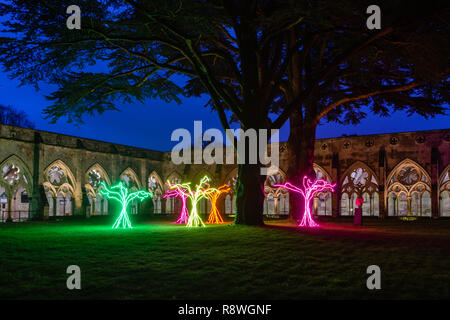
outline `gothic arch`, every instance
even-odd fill
[[[162,213],[162,198],[164,191],[164,185],[159,175],[156,171],[152,171],[148,177],[147,182],[147,189],[153,193],[152,201],[153,203],[153,213],[157,214]]]
[[[416,162],[410,159],[404,159],[395,166],[388,175],[387,182],[387,191],[385,194],[385,203],[387,203],[388,211],[388,216],[431,216],[431,178],[424,168]]]
[[[330,216],[332,215],[332,194],[328,189],[328,191],[317,193],[314,197],[314,201],[313,206],[315,214],[319,215]],[[316,175],[316,179],[323,179],[330,183],[332,182],[331,177],[325,169],[319,165],[313,162],[313,167]]]
[[[443,171],[439,179],[439,183],[438,187],[439,193],[439,212],[440,216],[446,217],[450,217],[450,163]]]
[[[222,184],[228,184],[233,190],[235,185],[235,184],[237,180],[238,174],[238,168],[236,167],[228,172],[225,179]]]
[[[109,186],[111,185],[111,181],[107,172],[99,163],[94,163],[87,171],[86,169],[85,178],[86,180],[89,184],[89,172],[96,170],[101,176],[101,178],[103,178],[105,183]]]
[[[15,155],[12,155],[4,159],[0,164],[0,222],[5,220],[22,221],[29,218],[29,211],[30,207],[29,198],[32,192],[32,176],[28,168],[28,167],[22,159]]]
[[[126,176],[130,177],[134,182],[135,184],[135,188],[140,189],[141,189],[141,184],[139,179],[137,175],[133,169],[129,167],[123,171],[120,175],[120,181],[124,181],[125,183],[127,182],[122,179]]]
[[[85,178],[86,184],[85,183],[86,196],[89,203],[89,215],[106,215],[108,212],[108,200],[99,192],[101,188],[101,182],[105,182],[106,185],[110,186],[111,184],[110,179],[106,171],[99,163],[96,163],[87,170],[85,174]]]
[[[283,184],[286,180],[286,173],[282,169],[278,168],[269,168],[268,173],[266,177],[264,188],[265,193],[264,206],[264,214],[271,215],[285,215],[289,213],[289,193],[284,188],[278,187],[274,187],[274,185],[279,184]]]
[[[150,189],[150,179],[153,177],[158,186],[162,191],[164,184],[160,176],[156,171],[152,171],[149,175],[148,177],[148,181],[147,181],[149,189]]]
[[[426,184],[430,184],[431,180],[431,178],[427,171],[418,163],[415,161],[408,158],[406,158],[398,163],[391,171],[388,176],[386,180],[388,185],[389,186],[395,182],[395,179],[393,182],[394,175],[404,167],[410,166],[414,168],[419,171],[422,175],[422,179],[419,180],[426,183]],[[423,180],[423,177],[425,177],[425,180]]]
[[[18,156],[13,154],[6,158],[0,163],[1,177],[0,181],[0,185],[4,187],[7,192],[8,197],[12,196],[12,194],[20,184],[31,196],[32,188],[32,176],[30,171],[28,167],[24,161]],[[5,175],[8,174],[8,169],[12,166],[19,170],[15,175],[16,179],[8,181]]]
[[[181,183],[182,177],[177,171],[174,171],[170,173],[165,180],[166,181],[168,181],[172,183],[177,182],[177,183]]]
[[[67,179],[66,183],[67,182],[71,185],[73,189],[75,189],[77,184],[76,180],[70,168],[61,160],[55,160],[49,165],[47,167],[44,171],[44,177],[45,175],[44,181],[48,181],[52,184],[54,185],[55,180],[49,180],[49,173],[50,173],[52,169],[56,168],[56,167],[60,169]]]
[[[235,188],[237,181],[239,172],[237,167],[233,169],[226,175],[225,181],[223,181],[223,184],[225,184],[229,185],[231,189],[229,193],[224,196],[223,198],[225,210],[225,214],[230,215],[236,214],[236,203]]]
[[[376,174],[373,169],[364,162],[357,160],[359,161],[354,162],[344,173],[341,179],[341,186],[344,181],[346,176],[350,173],[356,168],[363,168],[367,170],[376,180],[376,183],[379,184],[379,180],[377,175]]]
[[[205,176],[206,176],[210,179],[209,184],[214,187],[216,182],[214,178],[214,175],[204,169],[202,169],[194,175],[193,181],[191,181],[191,185],[194,186],[198,184],[201,179]]]
[[[313,167],[316,174],[316,178],[318,179],[322,179],[323,177],[330,183],[332,182],[332,178],[331,177],[325,169],[319,165],[315,163],[313,163]]]
[[[362,211],[363,215],[378,216],[379,214],[379,179],[373,170],[365,163],[361,161],[356,161],[346,170],[341,179],[341,215],[353,215],[356,208],[355,199],[361,196],[364,200],[362,207]]]

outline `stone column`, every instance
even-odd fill
[[[379,205],[378,203],[379,209],[379,217],[382,218],[386,218],[387,216],[387,211],[385,207],[386,201],[385,193],[386,181],[386,161],[385,150],[382,146],[379,151]]]
[[[439,152],[437,148],[433,147],[431,151],[431,212],[431,217],[435,219],[439,218],[439,193],[438,186],[439,160],[438,162],[439,156]]]
[[[33,179],[31,202],[29,208],[30,212],[32,213],[31,216],[32,219],[42,220],[44,216],[43,207],[43,200],[41,196],[39,180],[40,170],[40,144],[42,139],[39,133],[35,131],[34,138],[33,163],[33,169],[32,176],[33,174],[32,181]]]
[[[332,170],[331,174],[333,179],[332,183],[336,183],[335,190],[332,194],[332,218],[336,218],[340,216],[340,210],[341,188],[340,180],[339,163],[339,158],[338,153],[333,153],[332,164]]]

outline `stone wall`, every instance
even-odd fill
[[[49,207],[53,206],[53,215],[57,211],[62,214],[70,210],[70,214],[83,216],[96,211],[94,201],[97,196],[95,182],[89,181],[95,173],[112,185],[127,175],[136,188],[150,188],[150,176],[157,184],[160,194],[164,193],[163,181],[179,179],[196,183],[205,173],[211,177],[213,186],[231,182],[237,173],[236,165],[175,165],[170,161],[170,152],[161,152],[12,126],[0,125],[0,168],[3,172],[0,181],[0,194],[9,199],[3,211],[11,211],[18,196],[18,185],[22,184],[21,192],[31,198],[29,209],[32,215],[51,215]],[[352,175],[367,175],[366,179],[373,179],[377,196],[367,190],[371,204],[376,198],[377,205],[368,211],[384,217],[390,204],[393,212],[426,212],[429,191],[431,199],[431,216],[436,217],[450,214],[442,210],[450,184],[444,179],[450,163],[450,129],[438,130],[320,139],[316,140],[315,155],[316,169],[331,182],[337,182],[337,191],[332,194],[330,215],[339,216],[345,203],[341,198],[349,186],[360,196],[365,191],[348,183]],[[288,167],[286,143],[282,143],[280,150],[280,179],[284,179]],[[139,206],[141,212],[155,210],[150,206]],[[161,211],[165,212],[165,202],[161,201]],[[401,183],[400,179],[407,179],[412,184]],[[14,174],[14,167],[19,167],[19,175]],[[320,211],[320,200],[315,209]],[[389,202],[389,193],[394,200]],[[225,205],[222,198],[221,207]],[[347,176],[347,184],[343,184]],[[421,208],[417,207],[419,200]],[[325,209],[329,203],[323,205]]]

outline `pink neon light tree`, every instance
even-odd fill
[[[188,190],[182,187],[182,185],[178,184],[171,184],[170,182],[166,182],[166,185],[168,185],[170,189],[166,191],[166,192],[163,197],[163,198],[174,197],[178,197],[180,198],[182,203],[180,215],[179,216],[175,223],[180,224],[186,224],[188,220],[189,216],[189,212],[188,211],[186,202],[189,195]]]
[[[310,207],[310,203],[316,193],[321,192],[328,189],[332,192],[334,191],[335,184],[329,184],[326,180],[318,179],[313,182],[305,176],[303,179],[303,189],[295,186],[288,182],[282,185],[274,185],[274,187],[281,187],[293,192],[300,194],[304,198],[305,202],[305,211],[303,215],[302,219],[298,226],[305,227],[318,227],[319,225],[313,220]]]

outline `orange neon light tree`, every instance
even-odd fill
[[[217,188],[210,188],[208,182],[204,184],[208,187],[204,189],[206,190],[205,195],[209,198],[211,205],[211,210],[209,214],[208,221],[207,223],[212,224],[220,224],[224,223],[224,221],[217,207],[217,201],[221,195],[230,192],[231,188],[226,184],[223,185],[216,189]]]

